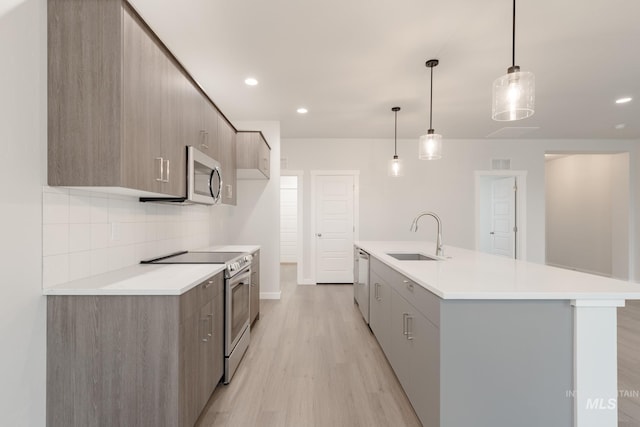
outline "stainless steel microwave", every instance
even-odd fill
[[[220,163],[192,146],[187,146],[187,202],[212,205],[218,203],[221,199],[223,186]]]
[[[220,163],[192,146],[187,146],[187,180],[186,197],[142,197],[138,200],[142,202],[155,202],[177,204],[198,204],[213,205],[219,203],[221,200],[223,184]]]

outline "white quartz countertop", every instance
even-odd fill
[[[404,275],[443,299],[515,299],[610,300],[640,299],[640,284],[528,262],[453,247],[445,246],[445,257],[437,261],[400,261],[386,254],[391,253],[420,253],[433,257],[435,252],[435,244],[431,242],[405,241],[357,241],[356,245],[383,263]]]
[[[57,285],[53,287],[43,289],[43,295],[181,295],[201,283],[206,279],[223,271],[225,265],[217,264],[142,264],[132,266],[95,276]],[[231,252],[242,252],[251,253],[261,249],[256,245],[224,245],[198,249],[194,251]]]

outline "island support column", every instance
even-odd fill
[[[574,427],[618,427],[618,413],[617,400],[618,396],[617,383],[617,307],[624,307],[624,300],[571,300],[574,309]]]

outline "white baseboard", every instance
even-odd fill
[[[309,279],[299,279],[298,281],[298,285],[316,285],[316,284],[313,280]]]
[[[260,295],[260,299],[269,300],[277,300],[281,299],[281,291],[277,291],[279,292],[261,292]]]

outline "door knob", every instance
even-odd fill
[[[488,234],[493,235],[495,234],[495,233],[493,231]]]
[[[322,237],[322,234],[321,233],[317,233],[317,237]]]

